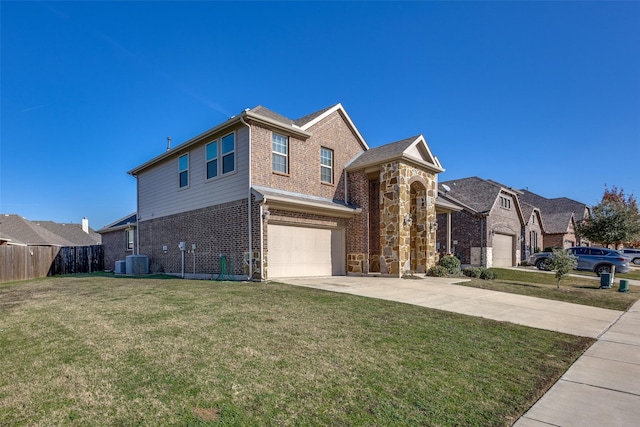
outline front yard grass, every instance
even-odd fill
[[[629,286],[629,292],[618,292],[619,280],[623,275],[616,275],[614,286],[610,289],[600,289],[600,279],[593,273],[585,272],[588,274],[577,277],[572,276],[575,272],[563,278],[560,285],[560,289],[557,288],[557,280],[554,273],[537,271],[524,268],[520,269],[511,269],[491,268],[497,272],[497,278],[493,280],[474,279],[470,281],[459,283],[460,285],[493,290],[537,297],[622,311],[626,310],[640,298],[640,286]]]
[[[398,303],[278,284],[228,283],[223,282],[92,277],[61,277],[0,285],[0,425],[241,425],[360,425],[509,426],[531,406],[594,340]]]

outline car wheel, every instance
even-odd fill
[[[548,259],[541,259],[537,261],[536,261],[535,265],[539,270],[548,271],[549,269],[548,263],[549,263]]]
[[[637,265],[640,265],[640,257],[638,258],[633,259],[633,261],[632,262]]]
[[[611,271],[611,266],[609,265],[600,265],[596,267],[594,271],[599,276],[603,273],[610,273]]]

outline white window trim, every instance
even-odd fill
[[[128,251],[133,251],[135,244],[135,234],[134,229],[130,228],[129,229],[125,229],[125,250]],[[131,239],[128,238],[131,233]],[[129,245],[131,242],[131,246]]]
[[[320,152],[321,156],[321,160],[320,164],[321,168],[321,172],[320,179],[321,183],[325,184],[329,184],[333,185],[334,183],[334,150],[331,149],[326,147],[321,147],[321,151]],[[323,164],[322,160],[323,158],[323,150],[325,150],[331,153],[331,164],[330,166]],[[330,170],[331,175],[331,181],[327,181],[323,180],[323,176],[322,172],[323,168],[326,168]]]
[[[278,133],[272,132],[272,144],[271,142],[272,150],[272,172],[278,174],[289,175],[289,137]],[[278,152],[273,149],[274,136],[278,136],[284,138],[285,142],[285,153]],[[284,172],[273,169],[273,156],[279,156],[284,157],[285,161],[285,170]]]

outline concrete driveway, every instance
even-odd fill
[[[580,336],[598,338],[621,316],[623,312],[532,297],[480,289],[451,285],[465,279],[432,278],[406,279],[378,277],[334,276],[311,278],[292,278],[276,279],[280,282],[330,291],[389,300],[436,309],[481,317]]]

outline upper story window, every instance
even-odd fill
[[[188,153],[179,157],[179,187],[182,188],[188,186],[189,176],[189,155]]]
[[[231,134],[224,136],[221,141],[222,167],[222,174],[233,172],[235,169],[235,134],[231,132]]]
[[[223,137],[219,140],[215,140],[207,144],[205,148],[206,166],[206,178],[209,179],[235,171],[235,133],[231,133]]]
[[[274,133],[272,135],[272,171],[287,174],[289,173],[288,164],[288,137]]]
[[[218,176],[218,141],[216,140],[206,145],[206,174],[207,180]]]
[[[507,209],[511,209],[511,199],[506,197],[500,196],[500,206],[503,208]]]
[[[321,147],[321,182],[326,183],[333,183],[333,150],[327,148]]]

